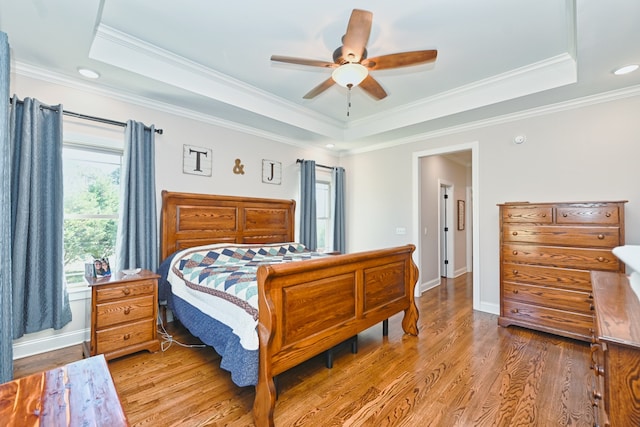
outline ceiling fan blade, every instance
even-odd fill
[[[347,30],[342,40],[343,42],[342,55],[347,62],[359,62],[362,57],[370,35],[372,23],[372,13],[368,11],[357,9],[353,9],[348,25]]]
[[[335,68],[339,65],[331,62],[317,60],[300,58],[276,55],[272,55],[271,58],[272,61],[304,65],[320,67],[331,68]]]
[[[358,85],[376,99],[380,100],[386,97],[387,94],[380,84],[370,75],[369,75]]]
[[[302,97],[305,99],[311,99],[323,92],[335,84],[335,81],[330,76],[330,78],[321,83],[306,94]]]
[[[437,55],[437,50],[423,50],[419,51],[415,51],[398,53],[365,59],[361,64],[371,70],[379,70],[395,68],[416,65],[432,61],[436,59]]]

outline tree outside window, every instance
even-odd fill
[[[84,264],[100,258],[107,257],[113,266],[114,260],[118,216],[121,166],[122,154],[112,151],[101,151],[91,147],[64,147],[63,152],[64,198],[64,249],[65,277],[69,285],[83,284]]]

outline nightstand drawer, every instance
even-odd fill
[[[127,282],[123,282],[116,285],[110,285],[98,288],[96,292],[96,303],[100,303],[111,300],[125,297],[129,298],[141,295],[153,295],[155,291],[156,281],[151,279],[147,280]]]
[[[96,331],[97,339],[97,344],[96,353],[108,353],[112,351],[142,343],[155,339],[154,335],[155,327],[155,319],[146,319],[133,323],[129,323],[119,326],[99,331]]]
[[[145,296],[107,303],[99,304],[96,305],[96,328],[101,329],[105,327],[120,323],[129,322],[145,318],[153,318],[154,312],[155,299],[153,295]]]

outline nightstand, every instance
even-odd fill
[[[158,275],[148,270],[143,270],[136,274],[126,275],[121,272],[114,273],[110,277],[90,278],[85,279],[91,288],[91,335],[90,342],[85,342],[83,346],[84,357],[88,357],[103,353],[107,360],[143,350],[154,352],[160,350],[160,344],[157,338],[157,331],[158,289],[157,285]]]

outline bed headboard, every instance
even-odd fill
[[[177,250],[213,243],[265,243],[288,242],[294,240],[295,200],[285,200],[172,192],[164,190],[162,194],[161,229],[161,261]]]

